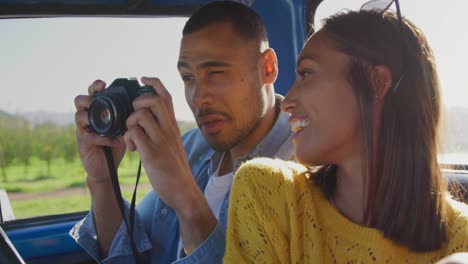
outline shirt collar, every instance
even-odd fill
[[[291,128],[289,124],[289,114],[280,110],[280,112],[274,125],[272,128],[265,136],[256,146],[252,151],[241,157],[236,160],[235,167],[235,171],[242,161],[243,162],[251,159],[255,157],[274,157],[278,150],[291,135],[292,133]],[[211,156],[211,162],[212,168],[216,168],[220,161],[223,153],[221,152],[214,152]],[[280,105],[284,97],[280,94],[276,94],[275,107],[280,109]]]

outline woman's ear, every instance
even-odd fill
[[[390,70],[387,66],[383,65],[379,65],[372,68],[370,74],[375,100],[376,102],[382,100],[389,91],[392,86],[393,83],[392,74]]]
[[[275,81],[278,75],[278,61],[276,55],[276,54],[273,49],[269,48],[267,48],[262,54],[264,66],[264,83],[267,84],[273,84]]]

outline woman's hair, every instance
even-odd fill
[[[401,32],[397,15],[392,12],[362,11],[349,11],[332,16],[324,21],[323,31],[328,32],[335,44],[335,48],[351,57],[349,68],[349,80],[355,92],[360,120],[360,132],[363,148],[363,167],[366,190],[366,204],[364,221],[368,226],[379,229],[388,238],[417,252],[431,251],[439,248],[446,239],[446,183],[443,179],[437,160],[438,146],[438,129],[441,112],[439,85],[433,54],[421,30],[404,18]],[[376,65],[385,65],[391,72],[394,86],[404,71],[403,77],[396,91],[390,88],[384,98],[377,138],[374,142],[374,130],[373,109],[375,90],[369,78],[369,70]],[[324,166],[315,173],[313,178],[322,188],[328,196],[335,190],[336,177],[336,165]]]

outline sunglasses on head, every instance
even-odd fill
[[[372,0],[365,3],[361,6],[361,10],[379,10],[383,14],[390,8],[393,3],[395,3],[396,11],[398,18],[399,27],[400,35],[401,53],[402,59],[402,71],[399,78],[397,80],[393,85],[392,92],[394,95],[397,91],[399,86],[402,79],[405,74],[406,61],[405,50],[406,46],[405,45],[403,33],[403,23],[400,9],[399,0]]]

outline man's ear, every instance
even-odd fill
[[[262,56],[264,65],[264,83],[267,84],[273,84],[275,81],[278,75],[278,61],[276,55],[276,54],[273,49],[269,48],[262,53]]]
[[[372,68],[370,72],[370,78],[374,91],[374,100],[377,102],[384,98],[392,86],[393,82],[392,74],[390,70],[387,66],[383,65],[377,65]]]

